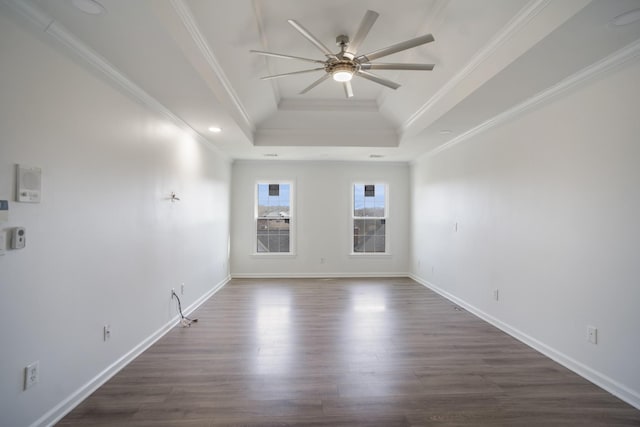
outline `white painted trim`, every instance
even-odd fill
[[[378,104],[372,100],[363,100],[315,99],[301,99],[285,98],[280,100],[278,106],[278,110],[283,111],[339,111],[362,112],[379,112]]]
[[[30,427],[45,426],[51,426],[55,424],[78,405],[91,394],[104,384],[121,370],[165,335],[172,329],[179,324],[179,317],[176,315],[164,325],[98,374],[84,385],[78,389],[34,422]],[[183,314],[187,316],[195,310],[226,285],[232,277],[228,276],[183,310]]]
[[[329,278],[404,278],[409,277],[409,274],[405,272],[395,273],[382,272],[372,273],[328,273],[296,273],[284,272],[282,273],[240,273],[231,275],[232,279],[263,279],[272,278],[277,279],[300,278],[316,279]]]
[[[243,121],[245,126],[252,132],[255,132],[255,127],[251,120],[249,115],[226,75],[219,62],[209,45],[206,39],[200,30],[190,9],[183,0],[170,0],[170,2],[183,24],[209,66],[216,76],[223,88],[232,105]]]
[[[105,59],[75,36],[62,25],[57,22],[36,6],[30,3],[18,0],[4,0],[7,5],[45,33],[70,52],[76,55],[119,87],[127,94],[153,111],[163,115],[172,121],[175,125],[193,135],[201,143],[214,151],[226,160],[230,162],[229,156],[201,135],[187,123],[136,84]]]
[[[550,0],[532,0],[486,45],[474,55],[472,59],[457,73],[449,80],[425,103],[412,114],[402,125],[399,130],[399,133],[404,133],[422,116],[448,94],[454,90],[456,86],[466,78],[481,64],[493,55],[502,44],[509,40],[518,32],[523,28],[550,3]]]
[[[560,364],[636,408],[640,410],[640,393],[631,389],[615,380],[555,349],[527,334],[490,315],[461,299],[412,273],[408,276],[423,286],[428,288],[480,318]]]
[[[340,129],[328,128],[306,129],[276,128],[258,128],[255,134],[254,145],[263,147],[272,146],[301,146],[301,141],[305,141],[305,146],[340,147],[366,147],[372,150],[376,148],[397,148],[399,141],[398,136],[395,130],[391,129]]]
[[[279,259],[280,258],[296,258],[297,254],[296,253],[288,252],[254,252],[250,254],[251,257],[255,257],[256,259],[265,258]],[[257,245],[257,240],[256,243]]]
[[[265,32],[264,19],[261,4],[258,0],[252,0],[252,3],[254,15],[263,51],[271,51]],[[271,86],[276,104],[280,102],[281,98],[276,79],[270,79]],[[269,75],[277,74],[273,70],[271,63],[265,56],[264,59],[268,72]]]
[[[371,161],[367,160],[366,161],[362,160],[284,160],[262,159],[235,159],[232,163],[243,165],[254,165],[258,166],[269,162],[280,165],[294,165],[298,166],[303,164],[314,165],[321,165],[324,167],[330,167],[331,164],[342,165],[346,164],[367,165],[371,165]],[[408,162],[400,161],[388,161],[384,162],[385,166],[406,166]]]
[[[348,257],[359,258],[365,257],[380,258],[392,258],[393,254],[390,252],[350,252]]]
[[[640,40],[636,40],[610,55],[598,61],[566,78],[517,105],[476,126],[443,144],[413,160],[412,163],[425,156],[431,156],[450,148],[483,132],[507,122],[545,102],[552,100],[577,86],[585,83],[617,68],[633,60],[640,58]]]

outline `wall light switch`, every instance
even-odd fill
[[[24,391],[30,388],[39,382],[39,361],[35,361],[24,368]]]
[[[587,326],[587,341],[593,344],[597,345],[598,343],[598,331],[596,327],[592,326]]]

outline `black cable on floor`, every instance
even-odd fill
[[[175,297],[178,303],[178,310],[181,317],[181,321],[182,325],[186,327],[190,327],[192,322],[193,323],[197,323],[198,319],[192,319],[185,316],[184,316],[182,311],[180,298],[178,296],[175,292],[176,291],[172,291],[172,297]]]

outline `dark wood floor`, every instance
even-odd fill
[[[124,426],[397,426],[608,426],[629,425],[640,426],[640,412],[554,362],[409,279],[272,279],[268,280],[233,280],[192,315],[200,320],[190,328],[176,328],[118,374],[63,419],[59,425]]]

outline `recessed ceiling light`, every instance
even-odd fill
[[[274,153],[267,153],[263,155],[266,157],[278,157],[278,154]]]
[[[104,6],[95,0],[72,0],[73,6],[85,13],[93,15],[98,15],[106,13]]]
[[[634,23],[640,20],[640,9],[636,9],[629,11],[618,16],[612,19],[611,23],[615,26],[622,26]]]
[[[385,156],[378,154],[370,154],[369,157],[372,158],[382,158]]]
[[[209,131],[215,133],[220,133],[222,130],[222,128],[216,126],[212,126],[208,128]]]

